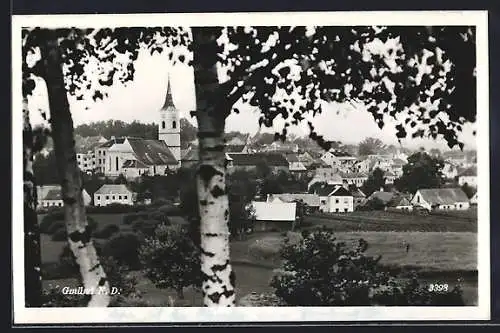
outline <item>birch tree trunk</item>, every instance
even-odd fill
[[[204,306],[235,306],[235,282],[234,273],[230,264],[229,243],[229,212],[228,197],[226,191],[226,176],[224,130],[225,124],[225,106],[218,94],[219,84],[216,64],[218,48],[216,40],[220,35],[221,29],[217,27],[209,28],[192,28],[193,38],[193,48],[194,56],[193,60],[196,96],[199,149],[199,167],[196,175],[200,217],[201,247],[201,269],[203,277],[202,288],[204,300]]]
[[[99,260],[91,238],[91,230],[87,221],[82,193],[83,186],[80,171],[77,165],[75,146],[73,123],[69,107],[62,69],[62,63],[56,31],[46,31],[46,43],[42,51],[43,69],[43,77],[46,83],[49,98],[50,120],[58,173],[61,180],[62,194],[64,205],[64,213],[69,245],[75,257],[80,270],[83,285],[86,290],[95,290],[88,303],[88,307],[108,307],[110,300],[109,292],[110,288],[105,272]]]
[[[36,185],[33,172],[33,138],[29,115],[28,102],[27,97],[23,97],[23,181],[24,203],[24,253],[25,275],[25,307],[41,307],[42,303],[41,299],[42,295],[41,260],[40,243],[40,234],[36,211],[37,199]]]

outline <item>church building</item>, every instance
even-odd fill
[[[96,158],[99,162],[97,166],[99,171],[109,177],[116,177],[123,174],[127,179],[133,179],[139,177],[144,174],[149,175],[164,175],[171,171],[178,169],[181,164],[180,131],[180,114],[178,109],[174,106],[170,84],[170,80],[168,80],[167,92],[164,104],[159,111],[157,123],[158,129],[158,140],[130,137],[113,138],[95,148],[95,154]]]

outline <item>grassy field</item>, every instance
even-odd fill
[[[477,232],[477,215],[474,210],[460,212],[446,212],[434,213],[427,216],[420,216],[412,214],[387,211],[356,211],[348,214],[322,213],[306,216],[305,223],[311,226],[317,226],[324,225],[336,231],[382,231],[409,232],[415,231],[426,232]]]
[[[339,215],[324,217],[308,217],[312,222],[312,226],[326,225],[338,231],[337,235],[338,239],[350,243],[362,238],[369,243],[368,255],[382,255],[381,263],[390,266],[404,266],[409,269],[414,269],[422,273],[434,273],[423,279],[421,283],[447,283],[454,285],[458,277],[462,278],[467,275],[462,284],[467,304],[475,304],[477,297],[477,280],[468,273],[477,269],[477,235],[474,231],[464,232],[465,226],[475,224],[466,218],[445,216],[411,216],[390,212],[356,212],[349,215]],[[272,270],[280,264],[278,251],[283,238],[281,233],[254,233],[245,240],[231,242],[231,255],[236,276],[238,297],[244,296],[254,291],[259,293],[272,291],[269,282],[273,274]],[[148,279],[141,278],[137,287],[151,304],[160,305],[167,304],[168,296],[174,296],[172,291],[156,289]],[[58,263],[60,254],[66,242],[53,242],[48,235],[42,235],[42,263]],[[123,214],[91,214],[101,227],[110,224],[117,224],[123,232],[130,227],[122,224]],[[199,293],[189,289],[184,293],[191,304],[202,305]],[[71,285],[75,281],[59,280],[57,281],[44,281],[45,284]],[[410,243],[410,252],[406,253],[404,244]],[[445,225],[448,232],[436,232]],[[418,231],[426,228],[435,230],[427,232]],[[432,223],[436,224],[431,228]]]

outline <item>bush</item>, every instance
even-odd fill
[[[67,234],[66,229],[63,225],[63,227],[56,230],[52,235],[51,240],[55,242],[66,241],[67,239]]]
[[[103,256],[113,258],[119,265],[128,267],[134,270],[140,269],[139,253],[139,249],[142,243],[143,239],[139,235],[132,233],[120,233],[114,235],[103,245],[102,252]]]
[[[178,225],[173,226],[159,225],[152,237],[147,237],[139,252],[139,257],[144,268],[145,276],[151,280],[157,288],[173,288],[177,293],[179,298],[183,300],[183,288],[190,286],[201,286],[200,254],[199,249],[190,238],[188,229]]]
[[[106,225],[106,226],[100,230],[98,230],[94,233],[94,237],[97,238],[102,239],[106,239],[110,238],[113,234],[117,233],[121,230],[120,229],[117,225],[113,224]]]
[[[155,220],[137,220],[132,226],[132,230],[135,232],[140,233],[145,236],[149,236],[149,237],[153,236],[155,230],[160,223],[159,221]]]
[[[143,212],[139,213],[131,213],[124,216],[123,217],[123,224],[127,225],[131,225],[134,222],[140,219],[145,219],[147,218],[147,214]]]
[[[127,213],[138,212],[142,211],[146,209],[146,206],[142,205],[133,205],[113,204],[109,204],[111,205],[103,206],[90,206],[86,208],[87,213],[98,214],[112,214]]]
[[[280,252],[284,261],[280,273],[272,278],[271,284],[276,290],[276,295],[282,299],[290,306],[343,306],[394,305],[463,305],[461,289],[457,288],[441,294],[433,293],[420,286],[415,278],[409,283],[398,282],[395,276],[391,276],[379,263],[381,257],[369,257],[364,254],[369,245],[362,238],[358,242],[358,246],[353,249],[348,248],[344,242],[337,242],[331,229],[321,228],[310,232],[302,231],[302,239],[295,243],[290,243],[287,238]]]

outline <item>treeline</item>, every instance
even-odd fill
[[[124,136],[137,137],[148,139],[158,139],[158,131],[157,124],[153,123],[143,123],[136,121],[129,123],[119,120],[109,120],[105,121],[99,121],[80,125],[75,128],[75,134],[83,137],[96,136],[102,136],[108,139],[113,136],[118,137]],[[181,140],[181,145],[184,149],[188,144],[196,138],[197,128],[184,118],[180,118]]]

